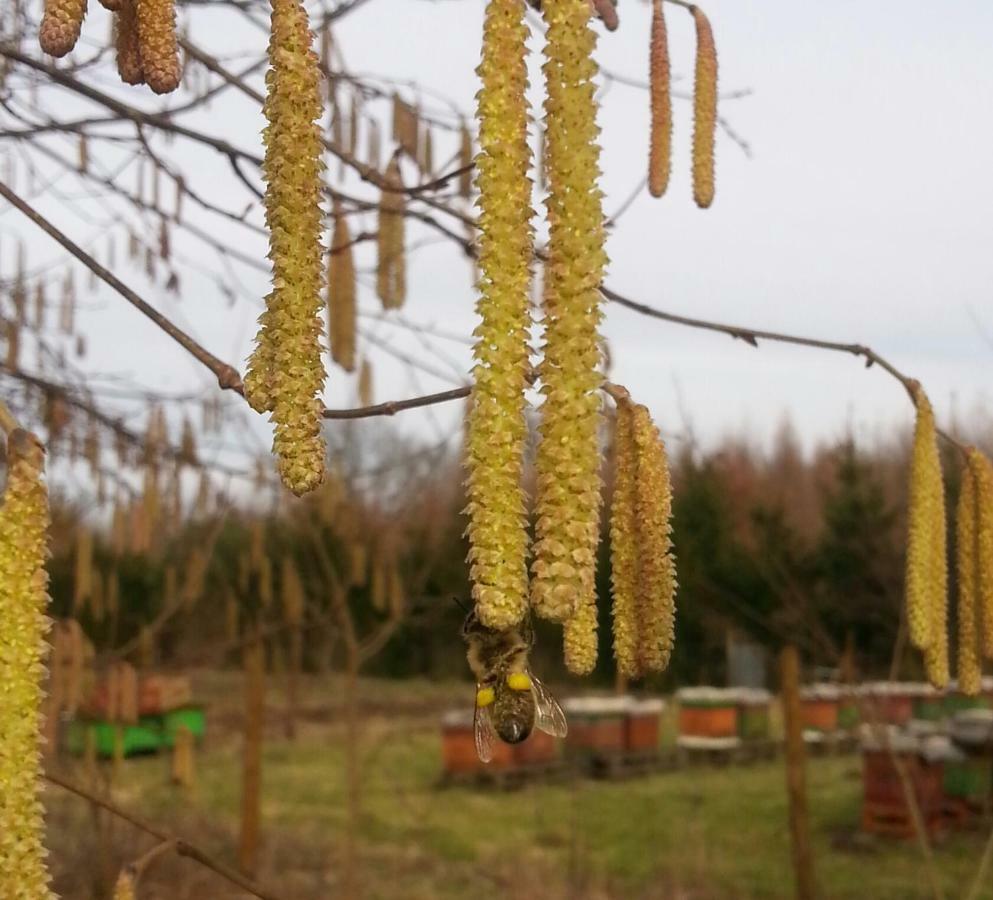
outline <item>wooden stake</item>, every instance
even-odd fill
[[[796,646],[791,644],[783,648],[780,655],[780,680],[784,722],[786,779],[790,828],[795,884],[795,897],[799,900],[814,900],[816,894],[807,800],[805,748],[802,731],[799,685],[799,656]]]

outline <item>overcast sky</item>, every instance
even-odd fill
[[[709,1],[704,4],[716,34],[722,91],[751,90],[750,96],[723,103],[721,111],[753,150],[750,158],[722,133],[717,139],[717,200],[709,211],[698,211],[691,200],[689,103],[676,100],[674,171],[668,196],[654,201],[643,191],[610,235],[608,285],[634,299],[687,315],[870,345],[902,370],[922,380],[945,421],[955,412],[968,439],[972,412],[993,405],[993,179],[989,173],[993,151],[993,2],[960,0],[949,6],[920,2]],[[808,447],[850,430],[874,439],[909,425],[912,411],[897,382],[847,356],[766,344],[758,351],[737,340],[654,321],[608,303],[604,325],[614,357],[612,376],[650,406],[666,431],[682,432],[687,416],[704,445],[744,432],[762,441],[789,415]],[[373,0],[342,22],[336,33],[350,71],[414,80],[472,110],[483,0]],[[162,389],[206,384],[205,377],[132,311],[103,294],[86,309],[101,366]],[[265,277],[239,269],[240,301],[229,309],[209,278],[187,274],[181,303],[146,285],[149,296],[219,354],[244,366]],[[474,324],[469,266],[450,245],[435,242],[413,255],[405,318],[468,336]],[[648,120],[646,91],[613,82],[601,92],[605,209],[615,211],[644,177]],[[468,348],[454,342],[439,343],[451,362],[434,360],[394,326],[363,320],[379,337],[420,356],[448,379],[410,373],[374,349],[377,400],[446,388],[469,369]],[[637,0],[620,0],[621,29],[600,39],[599,58],[606,71],[635,80],[647,79],[649,6]],[[226,93],[199,122],[224,129],[238,146],[257,151],[260,120],[250,102]],[[196,12],[204,24],[191,37],[230,59],[241,46],[261,47],[262,33],[230,23],[231,15]],[[677,90],[690,91],[694,48],[691,18],[683,9],[666,6]],[[215,189],[223,172],[234,209],[247,201],[225,162],[197,155],[190,182]],[[437,410],[435,420],[411,411],[396,421],[419,435],[452,426],[457,409]],[[332,372],[325,401],[331,406],[351,405],[354,381]],[[229,235],[261,259],[265,245],[232,227],[201,217],[217,233]],[[62,218],[70,235],[95,243],[99,237],[80,218]],[[540,104],[540,39],[536,39],[531,99]],[[28,232],[9,210],[0,219],[3,234]],[[93,41],[105,38],[100,7],[87,20]],[[177,233],[177,248],[207,266],[207,257]],[[375,296],[365,289],[362,310],[376,312]],[[54,256],[51,245],[31,240],[42,255]],[[440,137],[436,158],[455,150]],[[372,262],[368,246],[359,261]]]

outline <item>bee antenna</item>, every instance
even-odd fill
[[[467,609],[465,605],[457,596],[453,596],[452,599],[455,604],[467,615],[469,614],[469,610]]]

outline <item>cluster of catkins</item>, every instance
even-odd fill
[[[922,652],[927,677],[935,687],[944,688],[949,680],[948,626],[948,577],[945,497],[934,415],[929,401],[919,383],[911,384],[917,411],[910,471],[906,573],[906,608],[910,641]],[[956,513],[956,547],[959,689],[966,694],[977,694],[980,688],[982,659],[993,660],[993,465],[980,451],[972,447],[966,449]]]
[[[566,663],[578,675],[592,671],[597,657],[595,566],[601,497],[599,430],[601,419],[600,287],[606,262],[599,173],[593,53],[595,42],[589,0],[545,0],[540,7],[548,30],[545,52],[545,158],[549,236],[544,289],[542,358],[536,372],[544,399],[540,412],[532,565],[529,578],[528,502],[522,485],[527,387],[532,377],[529,342],[529,298],[533,237],[529,168],[525,0],[489,0],[485,20],[478,100],[479,150],[477,158],[479,299],[473,388],[466,447],[469,559],[474,602],[481,621],[491,629],[514,629],[530,611],[563,625]],[[660,472],[643,499],[661,530],[645,543],[654,551],[668,540],[668,487],[656,434],[653,451],[645,437],[646,471]],[[671,647],[672,589],[664,600],[653,595],[650,602],[669,609],[666,648],[654,654],[646,624],[643,653],[628,668],[633,672],[661,669]],[[659,570],[651,589],[673,582],[670,556],[648,562]]]
[[[696,32],[696,53],[694,91],[694,128],[692,146],[692,175],[694,200],[700,208],[708,208],[713,201],[715,190],[714,151],[717,116],[717,60],[715,44],[709,20],[700,8],[691,6]],[[663,0],[653,0],[650,48],[650,104],[651,118],[648,186],[652,196],[661,197],[665,192],[670,178],[671,162],[672,109],[670,89],[670,68],[666,28],[663,10]]]
[[[123,81],[128,84],[147,84],[156,93],[163,94],[175,90],[180,83],[181,70],[177,47],[174,0],[99,0],[105,8],[115,13],[115,25],[118,71]],[[40,48],[49,55],[63,57],[72,51],[78,40],[87,8],[87,0],[46,0],[39,36]]]

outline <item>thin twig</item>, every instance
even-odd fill
[[[162,842],[174,842],[177,855],[192,859],[221,877],[261,900],[282,900],[279,896],[265,889],[227,865],[214,859],[194,845],[185,840],[174,837],[160,827],[146,821],[134,814],[119,807],[112,802],[53,773],[45,773],[44,779],[78,796],[103,809]]]
[[[115,289],[118,293],[205,366],[216,376],[220,387],[242,393],[243,389],[241,377],[234,367],[221,361],[166,317],[156,310],[106,268],[2,182],[0,182],[0,195],[9,202],[81,262],[103,281]]]

